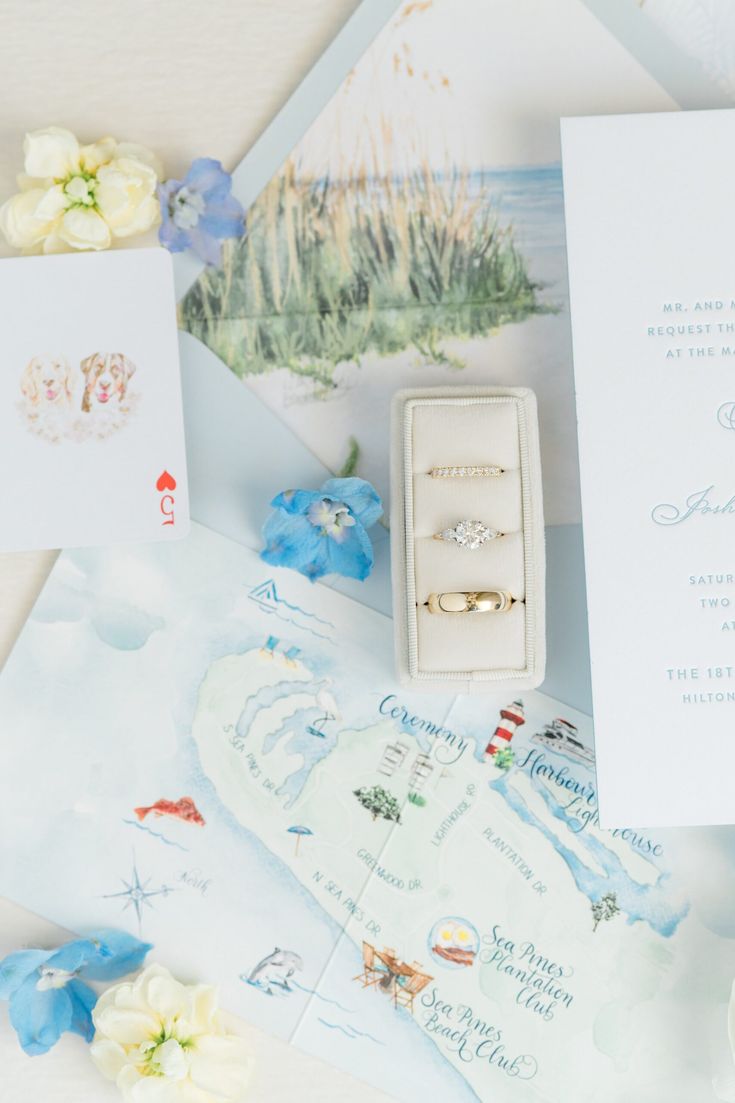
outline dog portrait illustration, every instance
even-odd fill
[[[136,371],[136,365],[123,352],[93,352],[81,361],[80,366],[84,381],[80,407],[81,413],[80,433],[84,437],[104,438],[122,426],[133,411],[138,398],[131,388],[131,380]]]
[[[85,378],[85,383],[81,407],[85,413],[89,413],[96,407],[125,409],[129,382],[136,369],[131,360],[122,353],[107,353],[97,352],[83,360],[80,366]]]
[[[132,414],[138,401],[138,395],[130,386],[137,367],[124,353],[98,351],[84,358],[72,370],[66,357],[59,355],[38,355],[33,357],[23,370],[20,383],[22,398],[19,409],[28,427],[34,434],[52,442],[66,440],[82,443],[89,440],[103,440],[121,428]]]
[[[74,397],[74,378],[68,362],[65,357],[58,355],[36,355],[28,362],[22,373],[20,383],[21,396],[20,411],[31,431],[51,441],[57,441],[64,436],[73,407]]]

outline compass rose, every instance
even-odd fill
[[[125,899],[122,911],[132,906],[136,912],[139,928],[142,923],[142,913],[145,906],[153,909],[152,898],[159,896],[168,896],[174,889],[164,884],[155,889],[149,888],[151,877],[141,881],[134,858],[131,879],[120,878],[125,888],[121,891],[109,894],[104,894],[103,898],[109,899],[118,898]]]

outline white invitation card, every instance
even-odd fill
[[[0,340],[0,551],[8,551],[175,539],[188,533],[189,515],[175,302],[171,256],[159,247],[84,254],[23,257],[0,261],[0,299],[4,308]]]
[[[735,110],[569,119],[562,121],[563,162],[586,563],[600,821],[605,827],[719,824],[735,822],[732,774],[735,763],[735,216],[733,193]]]

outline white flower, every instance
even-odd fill
[[[145,148],[106,137],[90,145],[80,146],[75,136],[64,128],[50,127],[27,135],[24,143],[25,171],[18,179],[19,192],[0,207],[0,229],[10,244],[27,252],[54,252],[89,249],[97,250],[109,247],[115,239],[147,231],[160,221],[160,209],[156,191],[160,168],[154,155]]]
[[[95,1006],[92,1016],[96,1031],[90,1051],[95,1064],[108,1079],[115,1080],[127,1103],[236,1103],[244,1098],[253,1064],[243,1039],[226,1031],[217,1008],[216,990],[212,986],[180,984],[163,966],[151,965],[142,972],[135,981],[118,984],[105,991]]]

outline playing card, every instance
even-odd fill
[[[0,261],[0,294],[5,322],[0,337],[0,551],[177,539],[188,533],[189,515],[175,304],[171,258],[162,248],[22,258]]]

